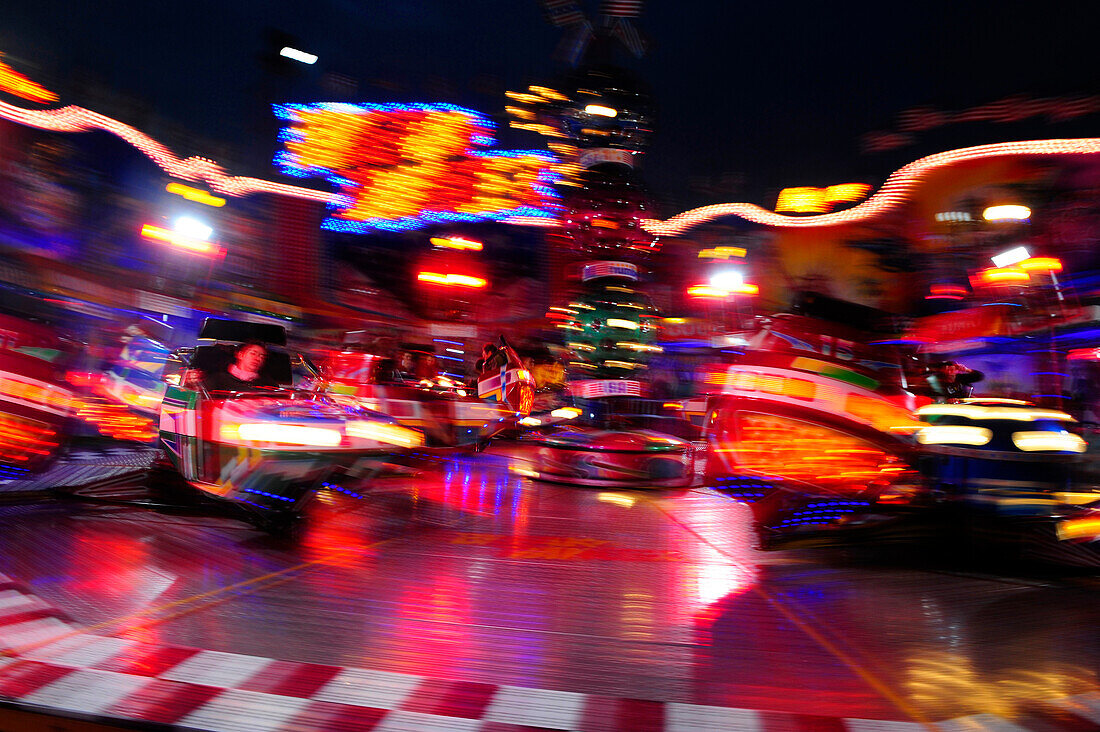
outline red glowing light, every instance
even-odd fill
[[[482,288],[487,285],[487,281],[483,278],[466,275],[450,273],[440,273],[423,271],[418,273],[417,279],[420,281],[447,286],[456,286],[476,288]]]
[[[728,297],[731,295],[746,295],[751,296],[759,294],[759,288],[756,284],[743,283],[728,289],[707,285],[697,285],[688,288],[687,294],[694,297],[698,297],[720,299]]]

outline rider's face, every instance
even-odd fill
[[[255,373],[259,371],[263,364],[266,356],[266,351],[262,346],[256,345],[249,345],[242,349],[237,356],[237,366],[247,372]]]

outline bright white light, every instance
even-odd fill
[[[1057,432],[1041,431],[1023,431],[1014,432],[1012,436],[1013,442],[1020,450],[1028,452],[1041,451],[1054,451],[1084,453],[1087,449],[1087,444],[1080,436],[1064,431]]]
[[[309,65],[313,64],[318,60],[318,56],[290,47],[283,47],[280,52],[281,56]]]
[[[951,444],[982,445],[988,444],[992,436],[992,431],[986,428],[971,426],[947,425],[937,425],[923,428],[917,432],[916,437],[921,444]]]
[[[542,424],[542,422],[540,419],[533,417],[525,417],[519,420],[519,424],[525,426],[538,426]]]
[[[613,118],[617,116],[617,110],[606,106],[595,104],[590,104],[585,107],[585,112],[588,114],[608,117]]]
[[[174,230],[178,233],[184,236],[202,241],[208,241],[213,232],[213,228],[206,224],[194,218],[185,216],[177,219],[174,224]]]
[[[728,270],[715,273],[710,279],[710,285],[715,288],[732,292],[740,289],[743,284],[743,276],[739,271]]]
[[[986,208],[983,213],[983,218],[988,221],[1025,221],[1030,218],[1031,212],[1028,207],[1020,205],[999,205]]]
[[[1026,247],[1020,246],[1002,253],[991,258],[995,266],[999,268],[1004,268],[1023,261],[1030,258],[1030,254]]]
[[[581,410],[574,407],[564,407],[551,411],[551,416],[558,418],[571,419],[575,418],[581,414]]]
[[[239,426],[237,432],[241,440],[257,442],[302,445],[310,445],[332,447],[340,444],[342,436],[339,430],[295,425],[268,423],[246,423]]]

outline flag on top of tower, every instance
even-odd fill
[[[584,15],[575,0],[543,0],[543,5],[548,21],[553,25],[559,27],[580,23],[584,20]]]
[[[643,2],[640,0],[604,0],[601,4],[600,14],[613,17],[624,18],[635,18],[640,16]]]

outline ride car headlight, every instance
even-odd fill
[[[1088,444],[1079,436],[1066,431],[1053,432],[1047,431],[1021,431],[1013,433],[1012,438],[1013,442],[1020,450],[1028,452],[1039,451],[1085,452]]]
[[[916,434],[917,441],[925,445],[945,444],[983,445],[988,444],[992,436],[992,431],[986,428],[961,425],[934,425],[922,428]]]
[[[519,424],[525,426],[538,426],[542,424],[542,422],[540,419],[528,416],[523,418],[519,420]]]
[[[397,425],[381,422],[364,420],[348,422],[346,426],[347,436],[373,440],[403,447],[417,447],[423,445],[424,439],[420,432]]]
[[[575,418],[581,414],[581,410],[574,407],[565,407],[552,410],[550,415],[557,418],[570,419]]]
[[[327,447],[338,446],[342,440],[341,432],[337,429],[273,423],[247,423],[238,425],[224,425],[220,434],[223,439],[238,439],[247,441],[310,446],[323,446]]]

